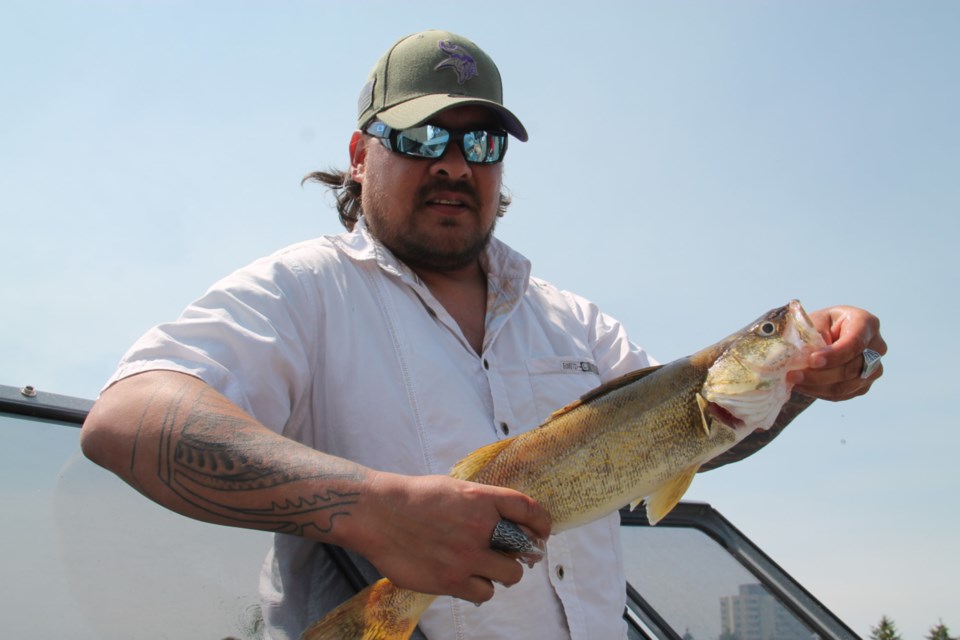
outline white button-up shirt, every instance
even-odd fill
[[[652,363],[644,351],[631,344],[621,326],[587,301],[530,276],[530,262],[495,238],[482,256],[489,282],[483,349],[478,356],[457,325],[417,276],[368,233],[362,219],[353,232],[300,243],[260,260],[217,283],[175,322],[154,327],[126,353],[114,380],[146,370],[167,369],[193,374],[212,385],[267,427],[317,449],[384,471],[408,474],[446,474],[456,462],[477,447],[538,427],[553,412],[606,380]],[[549,538],[546,557],[509,590],[498,588],[494,598],[480,607],[451,598],[439,598],[422,617],[420,626],[430,640],[478,638],[624,638],[627,630],[621,616],[626,598],[617,514]],[[261,582],[265,616],[274,638],[294,637],[318,616],[327,565],[312,567],[315,545],[304,539],[278,534]]]

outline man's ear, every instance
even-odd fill
[[[357,182],[362,184],[365,172],[365,162],[367,151],[366,146],[367,140],[359,130],[356,130],[351,137],[349,148],[350,154],[350,177]]]

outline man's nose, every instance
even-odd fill
[[[461,145],[458,141],[451,140],[441,157],[433,161],[430,171],[442,174],[449,178],[461,180],[470,177],[472,170],[470,163],[468,163],[464,155]]]

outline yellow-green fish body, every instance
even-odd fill
[[[554,414],[542,427],[478,449],[457,464],[450,475],[467,480],[515,489],[535,499],[551,513],[553,533],[588,523],[628,504],[635,506],[644,499],[650,522],[655,524],[678,503],[701,465],[725,451],[757,429],[770,429],[792,389],[786,378],[788,371],[805,368],[809,354],[825,344],[797,300],[788,305],[774,310],[732,336],[689,357],[628,374],[598,388]],[[396,640],[408,637],[434,596],[397,588],[384,578],[305,631],[302,640]]]

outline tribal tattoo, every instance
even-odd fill
[[[336,517],[349,515],[359,498],[359,492],[330,488],[317,492],[318,481],[352,483],[361,480],[359,472],[347,463],[339,464],[334,458],[318,459],[317,452],[305,446],[262,429],[243,413],[226,411],[222,404],[211,401],[210,390],[195,392],[187,384],[163,406],[152,408],[162,412],[162,425],[156,462],[157,477],[175,494],[198,509],[237,525],[303,536],[311,529],[321,533],[330,532]]]

